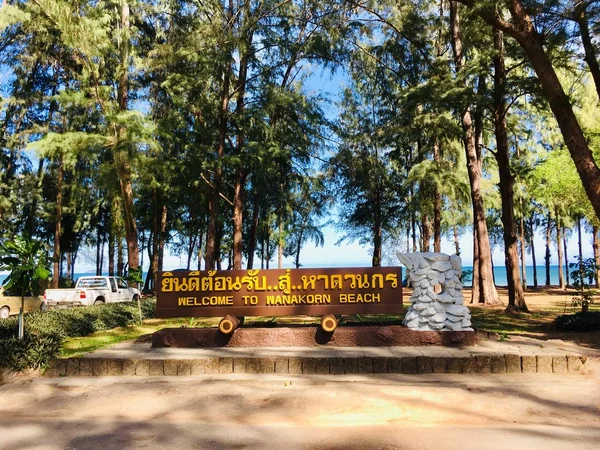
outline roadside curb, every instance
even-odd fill
[[[587,356],[572,354],[553,355],[485,354],[474,354],[467,356],[452,357],[444,356],[402,356],[392,357],[370,356],[350,357],[344,356],[252,357],[235,355],[198,358],[179,358],[159,357],[130,359],[126,358],[85,357],[54,360],[45,374],[46,377],[78,376],[83,377],[122,376],[183,376],[213,374],[316,374],[328,375],[355,374],[429,374],[433,373],[472,374],[532,373],[557,374],[574,374],[583,372],[588,360]]]

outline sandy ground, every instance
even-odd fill
[[[293,448],[399,448],[516,448],[596,448],[600,433],[600,395],[598,369],[583,375],[494,375],[346,376],[330,377],[308,376],[226,376],[219,378],[196,377],[164,379],[98,378],[35,379],[0,386],[0,448],[8,450],[39,448],[57,449],[92,448],[281,448],[283,441]],[[492,439],[483,446],[477,439]],[[531,440],[531,446],[522,446],[527,439]],[[463,434],[469,442],[457,438]]]
[[[442,374],[419,375],[321,376],[230,375],[215,377],[141,378],[72,378],[52,379],[22,376],[0,387],[0,448],[7,450],[36,449],[96,449],[237,448],[260,449],[270,448],[375,449],[557,449],[597,449],[600,441],[600,361],[592,360],[585,374],[566,375],[538,374],[464,375]],[[530,309],[561,308],[565,301],[565,293],[544,292],[526,295]],[[591,334],[593,342],[598,342],[599,333]]]

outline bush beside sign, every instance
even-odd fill
[[[402,273],[400,267],[377,268],[286,269],[215,271],[175,271],[159,272],[156,317],[221,317],[226,315],[245,316],[321,315],[330,314],[393,314],[402,312]]]

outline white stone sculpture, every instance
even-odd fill
[[[423,331],[474,331],[471,327],[471,317],[469,309],[463,305],[462,284],[459,279],[462,272],[461,258],[456,255],[450,256],[442,253],[425,252],[421,253],[399,253],[398,257],[407,269],[408,280],[413,288],[411,299],[411,305],[407,310],[403,323],[408,328]],[[436,286],[440,285],[440,292],[436,292]]]

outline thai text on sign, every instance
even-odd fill
[[[401,268],[397,267],[381,268],[290,269],[215,271],[176,271],[159,273],[157,299],[157,317],[215,317],[227,315],[251,316],[313,315],[336,314],[392,314],[402,312]]]

